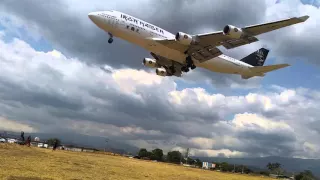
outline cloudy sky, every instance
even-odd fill
[[[103,137],[150,149],[158,147],[165,150],[191,148],[192,155],[238,157],[281,156],[312,158],[320,158],[320,83],[320,60],[318,56],[320,41],[318,27],[320,27],[320,2],[316,0],[223,0],[205,0],[201,1],[179,0],[172,1],[166,0],[114,1],[54,0],[50,1],[34,0],[1,0],[0,8],[0,129],[15,131],[55,133],[70,132]],[[241,58],[263,46],[269,47],[270,51],[266,64],[288,63],[292,66],[273,72],[262,78],[243,80],[238,76],[213,73],[198,68],[182,78],[156,76],[154,70],[143,67],[142,58],[150,56],[148,51],[117,38],[112,45],[107,43],[108,35],[96,27],[87,16],[88,12],[111,9],[122,11],[159,26],[173,33],[181,31],[193,34],[221,30],[225,24],[232,24],[240,27],[295,16],[310,15],[307,22],[259,36],[260,41],[232,50],[220,49],[225,53],[236,58]]]

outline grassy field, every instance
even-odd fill
[[[0,179],[17,180],[31,180],[50,179],[73,180],[85,179],[96,180],[104,179],[117,180],[141,179],[164,180],[174,179],[191,180],[252,180],[269,179],[267,178],[250,176],[248,175],[239,175],[216,172],[198,169],[184,167],[176,165],[139,160],[135,159],[131,159],[124,157],[92,153],[59,151],[54,151],[46,149],[1,143],[0,146]]]

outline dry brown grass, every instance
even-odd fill
[[[50,179],[73,180],[85,179],[94,180],[106,179],[115,180],[143,179],[162,180],[167,180],[172,179],[176,180],[180,179],[185,180],[213,180],[254,180],[267,179],[267,178],[244,175],[239,175],[223,173],[184,167],[176,165],[139,160],[118,156],[114,156],[95,153],[74,152],[60,151],[62,150],[55,151],[33,147],[29,147],[17,145],[5,144],[0,144],[0,179],[17,180],[31,180]]]

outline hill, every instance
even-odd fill
[[[313,174],[319,177],[320,177],[320,159],[305,159],[293,158],[281,157],[277,157],[273,156],[275,157],[244,158],[226,158],[220,157],[212,158],[202,157],[198,157],[199,159],[203,161],[216,162],[224,162],[236,164],[240,164],[247,165],[247,166],[259,169],[266,169],[266,166],[268,162],[279,162],[283,168],[287,171],[296,173],[299,172],[306,170],[310,170],[314,173]]]
[[[33,147],[29,147],[12,144],[0,144],[0,157],[1,161],[0,166],[0,179],[84,179],[93,179],[97,180],[102,179],[122,180],[137,179],[148,179],[161,180],[176,179],[191,180],[195,179],[202,180],[207,180],[211,179],[220,180],[234,179],[241,180],[253,180],[270,179],[261,177],[247,175],[223,173],[205,170],[190,168],[176,165],[128,158],[124,157],[107,155],[98,153],[70,152],[66,151],[55,151]]]

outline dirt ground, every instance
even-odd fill
[[[199,169],[185,167],[163,163],[146,161],[142,160],[126,158],[126,157],[108,155],[95,153],[75,152],[71,152],[59,150],[55,151],[34,147],[30,147],[0,143],[0,179],[17,180],[36,180],[45,179],[78,180],[82,179],[97,180],[127,180],[134,179],[143,180],[147,179],[154,180],[180,180],[213,180],[251,180],[270,179],[268,178],[251,176],[249,175],[243,175],[223,173]]]

